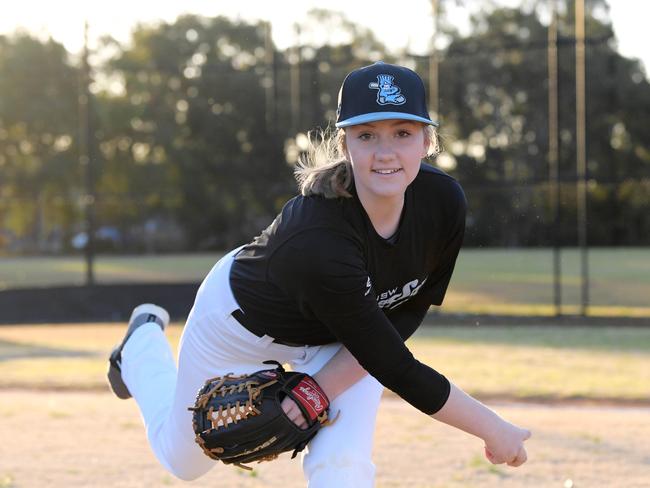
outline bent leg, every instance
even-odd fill
[[[384,387],[373,376],[367,375],[341,394],[331,403],[330,412],[333,418],[340,412],[336,421],[332,425],[322,428],[310,443],[306,453],[303,457],[303,469],[309,488],[370,488],[374,486],[375,467],[372,461],[372,450],[377,412]],[[315,374],[338,350],[340,345],[324,346],[309,364],[295,366],[297,370]]]
[[[148,324],[139,327],[128,340],[122,352],[122,376],[126,385],[140,407],[150,445],[160,463],[173,475],[184,480],[196,479],[211,469],[217,463],[207,456],[195,442],[195,435],[192,425],[192,413],[187,408],[194,405],[197,393],[207,379],[231,373],[238,375],[249,374],[261,369],[270,368],[262,362],[268,359],[275,359],[283,363],[305,356],[303,349],[273,345],[268,338],[258,338],[246,330],[229,315],[215,313],[199,316],[190,312],[179,346],[177,371],[169,344],[160,327]]]
[[[140,408],[149,443],[157,459],[170,473],[184,480],[194,479],[204,474],[214,465],[214,461],[205,456],[194,442],[190,412],[179,407],[181,403],[186,403],[185,408],[191,405],[199,385],[191,392],[184,383],[195,374],[188,371],[193,368],[191,364],[182,369],[184,373],[178,374],[170,346],[163,332],[155,325],[146,324],[137,329],[126,343],[122,352],[122,376],[126,385]],[[197,381],[204,381],[208,376],[197,376]],[[185,359],[184,363],[193,362]]]

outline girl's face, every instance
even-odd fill
[[[426,156],[429,143],[422,123],[404,120],[390,119],[347,127],[345,133],[346,150],[352,165],[356,189],[362,201],[369,199],[378,202],[384,199],[392,199],[402,197],[407,187],[417,176],[422,158]]]

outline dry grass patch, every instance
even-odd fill
[[[484,398],[507,398],[535,400],[590,399],[613,401],[647,402],[650,397],[650,330],[639,328],[600,327],[596,328],[576,327],[446,327],[424,327],[408,342],[416,357],[442,372],[467,391]],[[108,353],[124,332],[124,326],[116,324],[82,324],[78,325],[45,325],[0,327],[0,388],[15,387],[88,390],[105,388],[104,372]],[[181,324],[174,324],[167,330],[172,347],[176,349],[182,330]]]

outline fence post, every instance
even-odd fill
[[[580,314],[585,317],[588,313],[589,299],[589,280],[587,234],[587,177],[586,154],[586,110],[585,77],[585,23],[584,0],[576,0],[575,6],[576,62],[576,138],[577,172],[577,211],[578,243],[580,251],[581,265],[581,295]]]

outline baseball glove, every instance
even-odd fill
[[[265,361],[264,364],[276,364],[276,369],[261,370],[249,375],[235,376],[231,374],[209,379],[199,391],[194,406],[188,409],[193,412],[193,426],[196,442],[210,458],[247,469],[252,469],[242,463],[269,461],[286,451],[293,451],[292,458],[296,456],[316,434],[321,427],[330,423],[328,416],[329,399],[313,378],[306,374],[297,372],[286,372],[278,361]],[[291,397],[296,403],[306,419],[308,426],[303,430],[286,416],[280,402],[287,396]]]

